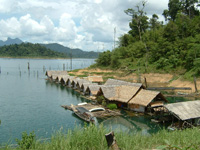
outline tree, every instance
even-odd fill
[[[129,32],[133,37],[135,37],[139,36],[139,40],[142,40],[142,35],[148,28],[148,16],[147,18],[145,11],[144,13],[145,4],[146,6],[146,1],[142,1],[142,8],[140,8],[140,5],[136,5],[137,11],[134,10],[129,8],[130,9],[125,10],[124,12],[128,15],[132,17],[132,21],[129,24],[129,25],[131,29]]]
[[[181,2],[180,4],[179,0],[169,0],[168,7],[168,13],[172,20],[174,21],[176,18],[176,16],[179,10],[181,10]]]
[[[176,18],[178,13],[183,13],[190,17],[191,18],[195,18],[193,17],[198,16],[200,15],[200,11],[196,8],[200,5],[199,4],[198,0],[169,0],[168,6],[168,10],[164,10],[163,13],[164,18],[165,16],[165,20],[166,20],[170,19],[168,18],[169,16],[172,21],[174,21]]]
[[[182,12],[186,14],[191,18],[193,18],[195,16],[199,16],[199,11],[195,5],[198,5],[199,4],[198,0],[181,0],[181,2]]]
[[[118,42],[119,46],[120,47],[126,47],[134,41],[133,37],[129,34],[125,34],[120,37],[119,38],[119,44]]]
[[[178,37],[178,26],[172,21],[171,21],[165,26],[163,35],[166,39],[167,37],[167,40],[171,42],[175,41]]]
[[[159,28],[160,27],[162,23],[158,21],[159,17],[155,14],[153,14],[151,19],[149,20],[150,28],[150,29],[154,30]]]
[[[169,18],[169,11],[166,9],[164,10],[162,15],[164,16],[165,20],[165,21],[169,20],[168,16]]]
[[[108,49],[108,51],[104,51],[103,53],[100,53],[98,59],[96,60],[97,64],[97,65],[102,66],[109,66],[111,62],[111,53]]]

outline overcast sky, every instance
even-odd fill
[[[114,29],[116,26],[116,40],[122,35],[130,30],[129,25],[128,25],[131,18],[124,13],[124,10],[131,8],[135,9],[135,6],[142,0],[0,0],[0,39],[5,41],[8,37],[15,38],[19,38],[24,41],[35,43],[58,43],[73,48],[79,48],[88,51],[95,51],[112,50],[113,46],[114,33]],[[163,20],[162,14],[163,10],[168,8],[168,0],[148,0],[145,10],[149,17],[155,13]]]

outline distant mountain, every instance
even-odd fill
[[[6,41],[4,41],[0,40],[0,46],[8,45],[15,44],[20,44],[24,42],[18,38],[13,39],[8,37]]]
[[[69,47],[65,47],[62,45],[56,43],[53,43],[49,44],[41,44],[42,46],[46,46],[45,47],[54,51],[63,53],[67,55],[67,56],[71,56],[72,53],[72,57],[75,58],[98,58],[99,53],[98,52],[90,51],[91,52],[84,51],[80,49],[70,49]]]
[[[53,51],[39,44],[25,43],[21,43],[23,44],[17,44],[5,45],[0,47],[0,57],[24,58],[57,58],[70,58],[65,54]]]
[[[82,49],[70,49],[69,47],[65,47],[62,45],[55,43],[51,43],[53,44],[39,44],[53,51],[63,53],[68,56],[71,56],[71,53],[73,58],[98,58],[99,53],[98,52],[90,51],[91,52],[80,50]],[[4,41],[0,40],[0,46],[6,46],[16,44],[21,44],[24,42],[18,38],[13,39],[8,37],[6,41]]]

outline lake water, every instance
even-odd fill
[[[61,105],[77,104],[86,101],[79,93],[71,89],[55,83],[52,83],[46,80],[45,69],[49,70],[63,70],[63,63],[67,71],[70,67],[70,60],[66,60],[30,59],[8,59],[0,58],[0,118],[1,122],[0,127],[0,144],[7,143],[7,142],[14,143],[16,138],[21,138],[21,133],[25,131],[30,132],[35,131],[37,138],[50,138],[52,134],[61,128],[65,130],[72,129],[78,125],[84,126],[84,122],[75,116],[71,111],[63,109]],[[161,127],[154,123],[150,122],[150,117],[142,116],[129,115],[124,111],[124,117],[114,117],[103,120],[99,120],[99,123],[103,123],[107,128],[118,129],[123,131],[134,132],[140,131],[144,134],[149,134],[155,132]],[[87,67],[94,63],[94,59],[73,59],[73,69],[78,69]],[[30,71],[28,71],[28,62],[30,65]]]

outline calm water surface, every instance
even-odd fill
[[[29,132],[34,130],[37,137],[45,138],[51,136],[51,134],[62,127],[65,129],[72,128],[77,124],[83,124],[83,122],[77,118],[73,117],[71,112],[67,111],[60,107],[60,105],[67,104],[76,104],[85,100],[79,96],[80,95],[71,89],[62,87],[60,85],[52,84],[45,80],[45,72],[44,67],[48,69],[57,70],[62,70],[64,63],[67,70],[70,65],[70,60],[49,60],[17,59],[0,59],[0,72],[1,70],[0,79],[0,118],[1,122],[0,129],[0,143],[8,142],[10,140],[12,143],[15,142],[15,138],[20,138],[23,131]],[[73,59],[73,69],[83,68],[88,66],[94,63],[94,59]],[[29,61],[30,67],[30,71],[28,71],[27,66]]]
[[[72,129],[77,125],[83,126],[84,122],[75,116],[71,111],[63,109],[60,105],[66,104],[64,105],[77,104],[86,101],[80,94],[69,88],[64,87],[58,84],[52,83],[46,80],[45,73],[45,69],[58,70],[63,70],[63,64],[65,64],[65,69],[68,70],[70,66],[70,60],[50,60],[36,59],[38,60],[30,59],[4,59],[0,58],[0,118],[1,122],[0,129],[0,144],[9,142],[14,144],[16,138],[21,138],[21,133],[25,131],[30,132],[35,131],[37,138],[49,138],[55,132],[61,128],[65,130]],[[133,116],[127,115],[127,112],[123,112],[125,116],[121,117],[115,117],[102,120],[99,120],[99,123],[103,123],[106,128],[115,130],[116,129],[128,132],[137,132],[139,131],[143,134],[149,134],[159,130],[160,126],[150,121],[151,118],[146,116]],[[94,63],[94,59],[73,59],[73,69],[85,68]],[[28,62],[30,65],[30,71],[27,70]]]

